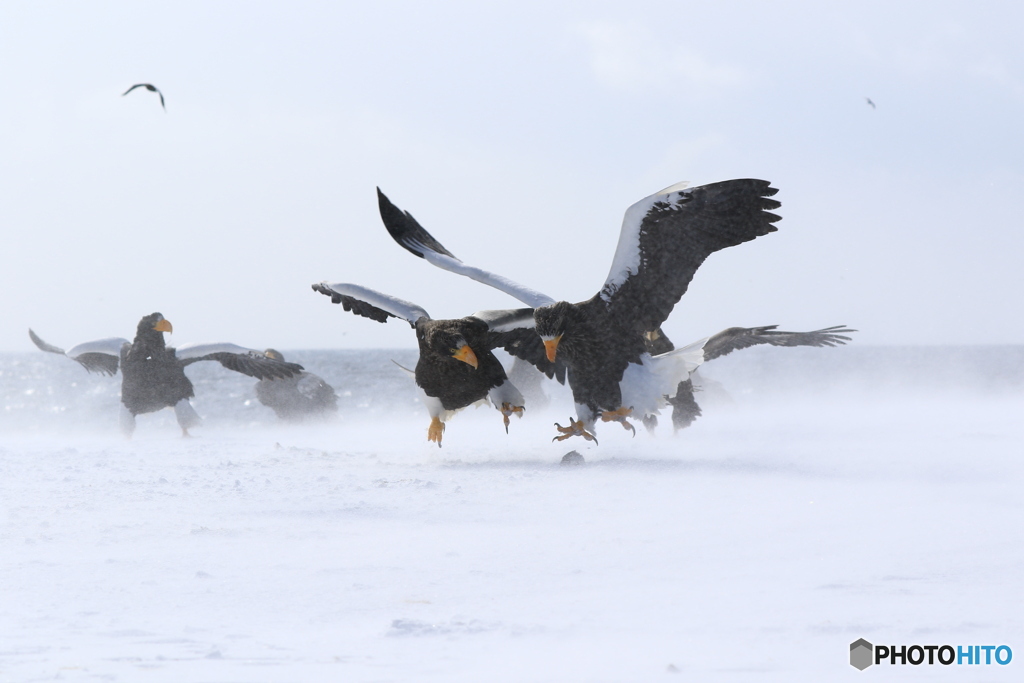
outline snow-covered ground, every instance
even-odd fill
[[[117,380],[89,375],[67,359],[36,353],[0,355],[0,681],[631,681],[1020,680],[1024,657],[1024,350],[1018,349],[753,349],[707,365],[707,383],[704,418],[673,438],[666,415],[656,437],[602,424],[599,444],[551,444],[552,422],[568,418],[570,403],[556,391],[549,412],[535,409],[505,433],[493,409],[469,409],[450,422],[441,450],[425,442],[428,419],[391,357],[409,364],[410,353],[289,353],[340,390],[344,411],[335,422],[286,427],[253,400],[251,380],[205,364],[188,369],[197,382],[196,408],[207,418],[192,440],[179,438],[171,412],[140,417],[133,441],[117,433]],[[860,673],[848,664],[849,643],[861,637],[878,644],[1009,644],[1016,656],[1008,666],[877,666]],[[560,466],[560,457],[572,447],[584,454],[584,466]]]

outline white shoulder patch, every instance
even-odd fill
[[[329,283],[325,281],[319,284],[338,294],[354,298],[381,309],[412,324],[420,318],[430,318],[429,314],[421,307],[415,304],[366,287],[349,283]]]
[[[175,348],[176,356],[180,359],[185,359],[201,357],[214,353],[226,353],[238,355],[264,355],[259,351],[243,347],[230,343],[190,343]]]
[[[497,332],[506,332],[516,329],[531,329],[535,327],[535,321],[532,307],[522,309],[486,310],[473,313],[471,317],[475,317],[487,323],[489,330]]]
[[[76,359],[83,354],[88,353],[97,353],[114,356],[119,358],[121,349],[124,344],[130,344],[129,340],[122,338],[107,338],[78,344],[64,354],[72,359]]]
[[[671,195],[680,192],[685,192],[690,183],[683,181],[640,200],[627,208],[623,219],[618,242],[609,274],[601,291],[601,297],[607,302],[611,300],[611,296],[633,275],[639,271],[640,261],[640,231],[643,220],[656,202],[670,200]]]
[[[423,257],[434,266],[470,278],[506,293],[531,307],[535,308],[555,303],[555,300],[545,294],[536,291],[504,277],[479,268],[467,265],[459,260],[425,248]]]

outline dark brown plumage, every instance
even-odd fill
[[[324,419],[336,414],[338,398],[332,386],[317,375],[304,371],[287,378],[266,378],[257,383],[255,389],[257,399],[264,405],[272,409],[280,419],[295,422]],[[278,361],[284,361],[284,354],[274,349],[265,349],[264,355]]]
[[[184,435],[188,436],[188,429],[200,421],[188,400],[194,396],[193,385],[183,371],[186,366],[196,362],[211,360],[219,362],[226,368],[260,379],[289,377],[302,371],[302,365],[277,361],[260,353],[229,344],[204,344],[183,346],[178,349],[166,346],[163,333],[172,331],[172,326],[159,312],[141,318],[133,341],[113,338],[78,345],[66,353],[61,349],[45,342],[30,330],[31,340],[43,351],[65,355],[81,363],[88,371],[111,375],[120,369],[122,376],[121,401],[122,405],[121,426],[126,435],[131,435],[134,430],[136,415],[152,412],[168,407],[173,407]]]
[[[780,217],[770,212],[781,205],[770,197],[778,191],[765,180],[737,179],[690,188],[674,185],[627,208],[610,274],[601,290],[591,299],[578,303],[556,301],[505,279],[461,263],[407,213],[396,208],[378,190],[382,219],[393,238],[403,247],[435,265],[472,278],[506,292],[534,306],[534,328],[546,346],[548,361],[564,361],[580,420],[562,434],[592,436],[589,432],[598,416],[623,422],[634,406],[641,416],[663,400],[660,388],[669,372],[679,376],[688,362],[681,356],[653,361],[645,346],[644,334],[659,327],[686,290],[697,269],[711,253],[772,233]],[[624,403],[624,389],[630,393],[629,403]]]
[[[521,414],[524,407],[522,395],[508,379],[503,367],[491,351],[499,346],[523,352],[531,346],[530,332],[504,332],[491,328],[506,314],[515,315],[517,311],[497,312],[484,312],[458,319],[433,319],[421,307],[368,288],[346,283],[321,283],[312,285],[313,290],[330,297],[333,303],[341,304],[345,310],[378,322],[385,322],[390,318],[404,319],[415,329],[420,354],[414,372],[415,382],[422,392],[422,399],[431,417],[428,439],[441,445],[445,422],[449,414],[488,397],[503,415],[506,432],[511,414]]]

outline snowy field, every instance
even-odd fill
[[[674,437],[666,415],[656,437],[606,424],[599,428],[600,444],[551,444],[555,419],[565,424],[571,405],[555,391],[548,410],[534,407],[505,434],[495,410],[470,408],[450,422],[442,450],[425,441],[428,417],[391,358],[412,364],[410,351],[287,353],[336,387],[344,410],[335,421],[311,426],[284,426],[254,400],[252,380],[205,363],[190,368],[204,425],[182,440],[170,412],[140,417],[133,441],[117,432],[118,380],[90,375],[69,360],[36,352],[0,355],[0,681],[282,682],[355,681],[641,681],[1022,680],[1024,653],[1024,348],[874,348],[853,346],[840,349],[752,349],[707,365],[704,418]],[[849,643],[862,637],[879,644],[1009,644],[1016,658],[1007,666],[875,666],[861,673],[848,664]],[[583,467],[558,464],[570,447],[585,455]]]

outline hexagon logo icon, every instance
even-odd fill
[[[873,664],[873,645],[862,638],[851,643],[850,648],[850,664],[857,669],[862,671]]]

